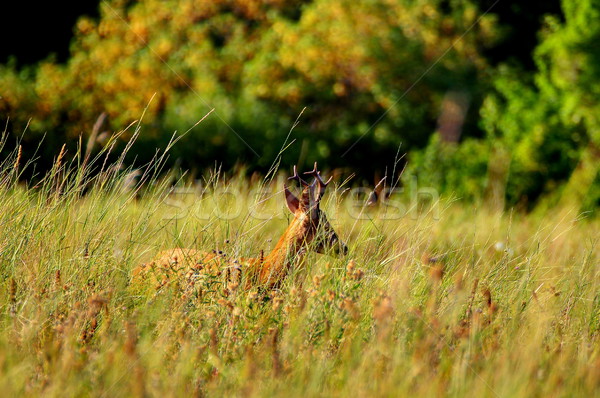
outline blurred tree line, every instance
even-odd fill
[[[420,185],[428,185],[470,200],[490,200],[501,205],[548,206],[565,199],[590,209],[600,201],[598,107],[600,51],[598,44],[600,0],[565,1],[561,4],[535,1],[525,3],[465,0],[181,0],[101,1],[97,18],[82,17],[77,21],[68,59],[62,63],[51,57],[25,67],[13,60],[0,66],[0,118],[8,121],[8,131],[22,139],[26,154],[37,150],[40,164],[49,163],[65,140],[74,152],[79,135],[85,141],[100,113],[109,115],[103,129],[117,132],[144,115],[142,133],[132,154],[139,163],[150,160],[157,147],[165,147],[174,131],[185,132],[213,107],[217,110],[187,134],[172,150],[171,164],[196,171],[213,165],[216,160],[227,169],[241,164],[264,172],[277,157],[298,114],[307,106],[282,155],[283,164],[308,164],[316,160],[329,167],[347,167],[367,181],[387,167],[389,171],[398,151],[408,153],[408,173],[418,176]],[[44,135],[44,146],[36,145]]]

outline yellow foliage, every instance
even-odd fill
[[[314,128],[322,129],[338,124],[338,114],[345,114],[349,124],[356,124],[384,111],[434,62],[439,60],[438,73],[472,74],[486,66],[478,44],[494,35],[494,24],[485,16],[481,18],[476,6],[466,1],[452,6],[450,11],[442,12],[434,0],[413,1],[317,0],[307,3],[297,0],[182,0],[178,1],[142,0],[128,6],[122,1],[102,1],[98,23],[84,17],[78,22],[71,57],[65,65],[46,62],[39,65],[35,81],[28,96],[13,93],[10,99],[0,99],[0,109],[10,109],[25,121],[32,117],[44,131],[58,127],[72,137],[88,129],[102,112],[108,113],[108,121],[116,130],[140,117],[154,93],[157,100],[145,115],[145,122],[153,123],[168,115],[189,115],[180,123],[189,124],[197,120],[195,104],[231,103],[243,98],[246,103],[265,104],[285,112],[310,104],[323,111],[313,116],[317,122]],[[436,107],[442,90],[423,81],[419,92],[412,92],[402,105],[405,109],[394,109],[388,116],[395,119],[425,113],[414,108]],[[159,129],[173,130],[158,122]],[[62,117],[48,117],[52,114],[62,113]],[[20,109],[27,110],[28,114],[19,114]],[[468,27],[471,33],[462,37]],[[229,114],[235,118],[237,110]]]

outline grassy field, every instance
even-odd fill
[[[257,290],[225,289],[216,282],[184,288],[175,281],[160,288],[132,282],[132,269],[161,249],[179,246],[222,251],[230,256],[254,256],[273,247],[288,222],[280,189],[288,165],[269,179],[247,180],[211,175],[195,184],[179,182],[173,190],[169,178],[156,179],[162,159],[142,171],[139,186],[129,184],[129,172],[118,163],[108,166],[102,156],[90,161],[64,154],[58,156],[54,168],[37,186],[16,183],[24,164],[16,151],[1,165],[0,184],[0,389],[4,396],[101,396],[365,396],[589,397],[600,394],[600,223],[565,207],[546,214],[501,213],[441,199],[437,209],[426,206],[400,217],[385,207],[363,208],[341,189],[331,189],[323,200],[332,224],[351,249],[345,258],[310,253],[304,267],[295,271],[282,288],[265,296]],[[252,189],[262,185],[270,194],[258,197]]]

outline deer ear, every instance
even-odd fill
[[[284,192],[288,209],[293,213],[296,213],[299,207],[299,200],[289,189],[285,183],[284,186]]]

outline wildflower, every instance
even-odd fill
[[[313,278],[313,283],[316,288],[319,288],[321,286],[321,282],[324,277],[324,275],[315,275]]]
[[[354,270],[355,268],[355,259],[354,261],[353,259],[349,261],[346,268],[347,274],[351,274]]]
[[[333,302],[335,298],[335,292],[333,292],[330,288],[327,292],[327,297],[328,301]]]
[[[355,270],[351,277],[353,280],[358,281],[362,280],[365,274],[363,273],[365,272],[360,269],[356,269],[358,270]]]
[[[223,298],[221,298],[218,301],[217,300],[218,304],[226,308],[231,311],[234,309],[234,305],[228,300]]]

